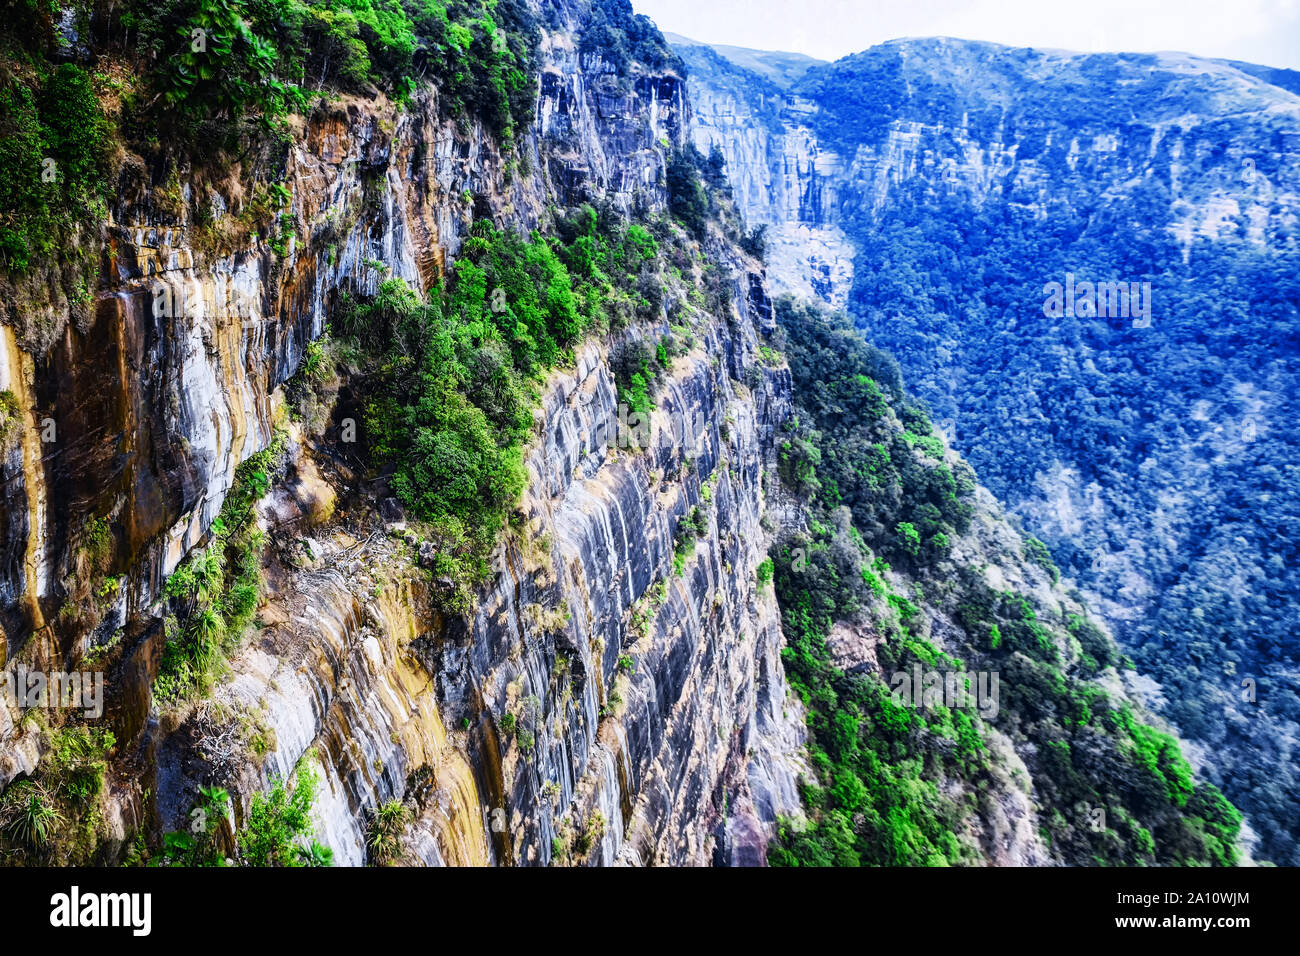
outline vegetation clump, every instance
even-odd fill
[[[106,729],[77,724],[44,731],[43,755],[33,775],[13,780],[0,797],[0,849],[8,858],[30,865],[90,865],[99,861],[95,857],[105,833],[104,799],[106,795],[108,763],[118,744],[112,732]]]
[[[153,689],[155,699],[165,704],[175,703],[189,697],[206,695],[223,668],[226,656],[238,646],[260,603],[263,583],[262,558],[267,536],[257,527],[255,504],[267,493],[284,454],[286,435],[278,431],[269,447],[249,457],[236,471],[234,483],[209,531],[208,545],[192,553],[167,580],[165,591],[172,612],[165,621],[166,637],[162,661]]]
[[[587,206],[559,219],[553,235],[517,236],[484,221],[476,224],[449,279],[422,298],[398,280],[387,280],[373,301],[354,303],[335,316],[331,333],[363,356],[366,399],[363,436],[374,467],[393,466],[393,491],[439,543],[432,574],[455,585],[443,598],[448,607],[464,608],[470,588],[487,574],[487,558],[524,486],[523,448],[532,433],[532,416],[545,374],[559,363],[571,361],[575,344],[587,333],[617,327],[650,307],[627,293],[656,268],[659,246],[646,228]]]
[[[599,55],[611,66],[617,76],[627,77],[637,63],[654,72],[670,71],[684,76],[685,70],[682,61],[672,49],[652,20],[644,15],[635,14],[630,0],[593,0],[591,19],[579,38],[579,48],[582,53]]]

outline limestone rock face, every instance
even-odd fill
[[[813,102],[792,92],[788,84],[736,66],[711,48],[680,38],[675,46],[690,70],[691,134],[698,148],[706,155],[715,147],[722,152],[735,199],[750,226],[767,225],[769,272],[775,286],[784,291],[819,298],[839,308],[845,305],[852,281],[853,248],[841,222],[849,171],[845,158],[820,140],[808,122],[817,109]]]
[[[761,268],[718,239],[708,254],[733,269],[728,314],[707,317],[692,350],[677,358],[642,447],[628,445],[608,357],[619,342],[590,343],[545,385],[519,524],[497,550],[491,579],[463,618],[433,613],[430,556],[383,480],[368,482],[291,437],[287,466],[256,510],[271,543],[266,604],[210,700],[183,712],[160,712],[150,698],[164,643],[162,586],[186,555],[204,544],[241,463],[272,441],[280,393],[343,294],[371,294],[390,276],[425,290],[451,265],[474,217],[527,231],[552,207],[593,200],[656,214],[665,208],[665,148],[683,144],[690,116],[682,77],[640,73],[622,85],[600,59],[576,52],[581,6],[561,5],[558,27],[545,34],[535,126],[520,140],[523,159],[502,157],[485,130],[441,119],[435,90],[424,89],[404,111],[382,99],[345,99],[317,108],[295,132],[283,171],[296,227],[281,248],[237,228],[243,198],[182,175],[184,195],[205,195],[213,216],[203,225],[169,213],[144,171],[130,167],[107,226],[108,283],[85,323],[62,318],[45,352],[5,325],[0,375],[27,427],[2,449],[1,659],[45,668],[72,667],[98,647],[113,651],[107,718],[133,767],[118,780],[101,859],[118,859],[135,831],[180,831],[203,786],[226,787],[238,826],[254,796],[312,754],[320,778],[316,833],[341,865],[367,863],[366,826],[378,805],[404,797],[414,809],[397,861],[409,864],[761,864],[778,815],[797,814],[803,715],[786,693],[776,599],[755,578],[771,538],[763,524],[766,474],[775,474],[775,431],[789,411],[789,372],[758,355],[773,320]],[[0,706],[0,787],[38,764],[41,736]],[[678,574],[673,537],[681,517],[697,506],[709,514],[708,530]],[[527,738],[499,726],[507,706],[520,713]]]

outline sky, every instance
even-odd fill
[[[1300,70],[1300,0],[631,0],[636,11],[650,16],[663,29],[705,42],[804,53],[827,61],[900,37],[945,36],[1023,46],[1051,47],[1094,52],[1184,51],[1206,57],[1240,60]]]

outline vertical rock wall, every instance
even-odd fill
[[[239,227],[252,196],[181,174],[181,189],[212,206],[209,224],[169,212],[148,172],[129,163],[108,228],[105,288],[86,322],[66,322],[48,353],[29,356],[7,326],[0,356],[0,387],[13,391],[25,428],[3,451],[0,527],[7,539],[0,580],[5,661],[70,668],[95,646],[121,644],[107,715],[132,766],[115,775],[107,858],[118,856],[134,829],[180,830],[203,785],[229,788],[237,825],[254,794],[313,754],[321,781],[317,831],[341,864],[365,863],[367,815],[382,802],[405,797],[418,810],[405,835],[406,863],[548,863],[563,842],[563,863],[761,862],[776,814],[798,811],[790,764],[801,743],[801,720],[786,698],[775,599],[754,578],[769,541],[762,526],[764,470],[774,467],[773,432],[789,405],[788,373],[761,363],[754,319],[770,312],[759,276],[735,283],[731,314],[705,318],[695,350],[678,359],[656,415],[650,449],[620,448],[619,412],[605,345],[591,344],[547,386],[527,464],[531,480],[522,507],[528,532],[501,545],[494,578],[467,619],[442,618],[430,610],[428,575],[399,525],[373,525],[373,500],[313,542],[306,563],[291,555],[303,528],[277,514],[271,498],[260,507],[275,550],[262,626],[246,643],[209,702],[160,720],[149,699],[164,640],[160,596],[166,577],[207,535],[241,462],[271,441],[277,395],[342,293],[372,294],[387,275],[426,289],[453,259],[473,218],[487,214],[511,229],[535,227],[549,206],[602,200],[650,214],[664,207],[664,144],[682,144],[688,122],[682,78],[641,74],[618,83],[600,58],[578,55],[571,33],[580,12],[563,9],[564,27],[545,36],[536,124],[513,161],[501,156],[483,131],[440,119],[435,91],[425,90],[405,112],[382,100],[346,99],[318,108],[296,132],[281,169],[294,226],[284,255]],[[42,747],[39,731],[0,707],[0,786],[36,767]],[[710,513],[709,530],[679,575],[673,569],[673,535],[680,517],[698,505]],[[507,706],[525,706],[533,745],[505,744],[499,720]],[[289,471],[301,485],[316,470],[309,451],[292,441]],[[747,266],[724,244],[713,250],[747,276]],[[44,421],[54,422],[54,440],[39,441]],[[155,794],[145,819],[143,791]]]

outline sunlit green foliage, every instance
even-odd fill
[[[224,866],[226,861],[219,844],[221,825],[230,812],[230,798],[226,790],[216,787],[205,787],[200,789],[200,801],[190,812],[187,830],[164,833],[162,853],[147,861],[150,865],[165,866]]]
[[[524,486],[523,447],[530,435],[541,379],[555,364],[571,360],[573,347],[584,334],[628,321],[650,305],[631,301],[627,292],[657,268],[657,244],[644,228],[586,207],[558,221],[553,235],[522,237],[479,221],[464,245],[449,281],[422,298],[396,280],[386,281],[373,301],[342,310],[334,319],[334,335],[353,340],[373,358],[364,422],[371,462],[394,464],[393,490],[418,519],[428,523],[440,545],[433,575],[453,581],[452,605],[463,605],[469,587],[487,573],[486,559]]]
[[[121,20],[140,48],[155,54],[158,64],[152,77],[172,122],[193,137],[205,132],[235,133],[250,120],[271,126],[289,113],[304,110],[313,95],[334,90],[359,91],[376,84],[403,100],[413,92],[418,77],[436,81],[447,115],[479,118],[508,146],[532,113],[536,75],[537,25],[523,0],[165,0],[161,3],[131,3]]]
[[[284,451],[285,435],[278,432],[270,447],[249,457],[236,471],[235,481],[209,531],[209,544],[191,554],[168,579],[165,588],[175,616],[168,619],[161,666],[153,688],[156,699],[172,704],[188,696],[207,694],[228,653],[237,646],[256,611],[262,593],[262,557],[266,535],[257,527],[255,505],[270,489],[271,476],[280,465]]]
[[[69,725],[46,733],[42,757],[33,775],[13,780],[0,798],[0,857],[35,865],[89,865],[104,835],[103,799],[106,795],[108,759],[118,743],[110,730],[83,725]]]
[[[935,865],[976,862],[981,851],[958,838],[988,789],[990,755],[982,733],[986,716],[1016,743],[1031,744],[1029,765],[1051,849],[1063,863],[1233,863],[1240,817],[1213,786],[1196,784],[1173,736],[1142,723],[1088,679],[1121,660],[1110,639],[1080,613],[1065,618],[1020,592],[994,590],[979,570],[952,564],[953,543],[967,530],[973,511],[974,477],[962,463],[942,463],[943,448],[922,411],[904,398],[894,362],[870,347],[842,319],[783,300],[776,305],[794,381],[796,404],[783,454],[782,478],[807,501],[808,531],[781,538],[772,553],[786,644],[782,654],[788,678],[806,706],[815,779],[805,783],[806,826],[783,825],[769,857],[777,865]],[[881,678],[918,666],[943,672],[987,671],[1000,674],[1000,705],[995,717],[964,708],[899,706]],[[826,643],[832,627],[843,620],[881,634],[874,650],[880,670],[845,673],[835,665]],[[932,613],[959,624],[944,640],[963,661],[941,651],[924,635]],[[987,554],[988,560],[1032,563],[1053,571],[1044,548],[1029,544],[1024,555]],[[913,581],[901,594],[881,553],[895,559]],[[1105,827],[1090,825],[1096,808],[1105,808]],[[1104,778],[1091,768],[1110,767]]]
[[[0,68],[0,267],[21,273],[65,246],[77,225],[103,218],[108,190],[108,127],[94,93],[91,76],[80,65],[65,63],[54,66],[43,64],[20,73],[9,63]]]
[[[313,768],[310,754],[297,765],[291,785],[283,779],[277,779],[268,793],[254,794],[245,825],[238,837],[240,860],[251,867],[280,866],[286,867],[330,865],[332,854],[313,839],[313,828],[310,813],[320,783],[319,776]]]

